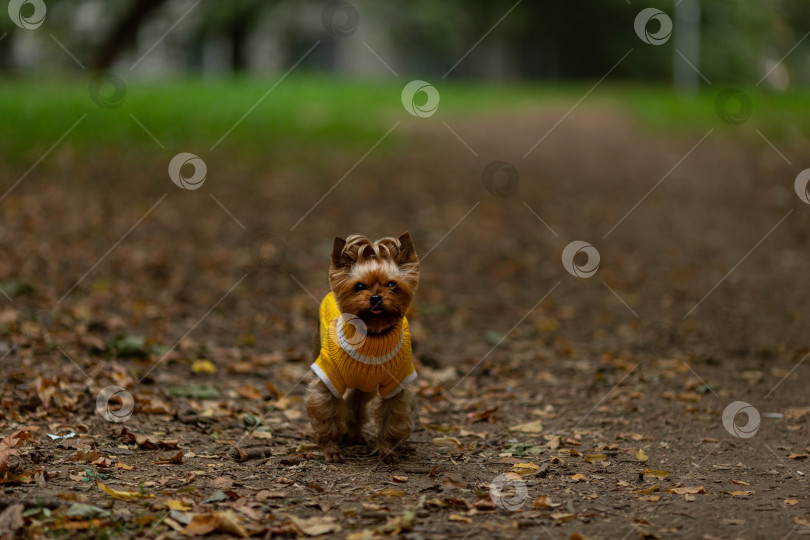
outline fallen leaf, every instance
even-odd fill
[[[6,472],[9,458],[13,455],[16,456],[18,453],[15,448],[22,445],[31,438],[31,434],[29,428],[23,428],[12,433],[1,440],[0,441],[0,475],[2,475]]]
[[[117,468],[125,470],[134,470],[135,468],[136,467],[132,466],[126,464],[122,462],[118,462],[114,464],[114,467]]]
[[[553,504],[549,496],[539,496],[534,499],[533,504],[534,508],[542,509],[543,508],[550,508],[555,506],[559,506],[559,504]]]
[[[372,495],[372,497],[402,497],[406,493],[398,489],[392,488],[386,488]]]
[[[571,479],[575,481],[575,482],[586,481],[588,477],[580,473],[578,473],[571,476]]]
[[[172,455],[164,457],[158,460],[154,461],[155,464],[177,464],[182,463],[184,454],[184,450],[179,450],[178,452]]]
[[[639,449],[635,455],[636,459],[639,461],[646,462],[649,458],[643,450],[644,449]]]
[[[806,459],[808,458],[808,454],[791,453],[788,457],[789,459],[800,460]]]
[[[12,534],[24,527],[25,524],[22,515],[24,508],[23,504],[11,504],[0,513],[0,535],[4,536],[8,534]]]
[[[538,471],[540,467],[532,462],[526,463],[518,463],[513,465],[514,472],[520,476],[526,476],[534,474]]]
[[[790,506],[794,506],[798,504],[799,501],[796,499],[786,499],[782,502],[785,504]]]
[[[542,420],[538,419],[536,420],[516,425],[509,428],[509,431],[515,431],[534,434],[538,434],[543,431],[543,427]]]
[[[216,367],[210,360],[204,359],[198,359],[193,362],[191,369],[193,373],[202,374],[216,374]]]
[[[193,507],[186,505],[183,501],[174,499],[168,499],[163,501],[170,510],[185,511],[191,510]]]
[[[408,477],[407,476],[395,475],[391,475],[392,482],[393,481],[397,483],[403,483],[408,481]],[[450,479],[446,479],[444,480],[448,480]]]
[[[319,536],[331,533],[337,533],[341,531],[341,526],[336,523],[336,519],[332,516],[315,516],[308,518],[300,518],[293,516],[288,516],[290,520],[301,533],[308,536]]]
[[[439,437],[432,440],[433,444],[440,446],[455,446],[458,448],[463,448],[460,442],[457,438],[447,437]]]
[[[241,386],[237,389],[237,393],[242,397],[251,400],[258,400],[262,398],[261,391],[254,385],[249,383]]]
[[[660,482],[659,482],[648,488],[638,491],[639,494],[644,495],[650,494],[658,489],[660,485]]]
[[[731,480],[733,484],[737,485],[741,485],[746,486],[750,485],[750,484],[744,481],[739,480],[735,480],[732,478]]]
[[[576,518],[576,514],[565,512],[554,512],[550,514],[551,519],[561,522],[572,520]]]
[[[188,536],[201,536],[215,531],[233,534],[245,538],[250,536],[239,522],[237,517],[234,513],[227,511],[219,511],[203,514],[194,514],[191,520],[179,533]]]
[[[467,484],[463,482],[452,479],[448,477],[443,478],[442,487],[461,488],[466,488]]]
[[[375,530],[381,534],[394,535],[398,535],[403,531],[410,531],[413,529],[413,525],[416,515],[413,511],[406,511],[399,515],[390,517],[386,523]]]
[[[734,497],[741,496],[749,496],[754,494],[754,492],[752,491],[728,491],[724,493],[726,493]]]
[[[670,471],[660,470],[655,470],[647,468],[642,471],[642,476],[649,476],[659,478],[665,478],[670,475]]]
[[[705,489],[702,485],[698,487],[679,487],[671,488],[667,491],[670,493],[679,494],[701,494],[706,493]]]
[[[90,462],[97,460],[100,456],[98,452],[94,450],[86,451],[79,450],[67,458],[67,461],[71,461]]]
[[[97,486],[103,491],[109,495],[117,499],[122,500],[128,501],[138,499],[145,497],[154,497],[154,495],[145,495],[135,491],[121,491],[110,488],[104,484],[97,480]]]

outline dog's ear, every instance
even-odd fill
[[[397,261],[399,264],[408,263],[413,263],[417,262],[417,255],[409,232],[406,232],[398,237],[400,243],[400,247]]]
[[[336,268],[340,268],[346,260],[342,256],[342,251],[346,244],[346,240],[339,237],[335,237],[331,258],[332,266]]]

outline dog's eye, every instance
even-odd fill
[[[361,283],[357,283],[354,287],[354,290],[357,291],[361,291],[367,289],[367,287],[365,284]]]
[[[387,283],[387,287],[391,288],[395,288],[397,285],[398,284],[394,281],[390,281]]]

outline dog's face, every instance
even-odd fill
[[[361,235],[353,235],[344,240],[336,237],[334,244],[329,275],[331,288],[341,312],[356,315],[364,322],[369,332],[375,334],[383,333],[405,316],[413,300],[418,283],[420,270],[417,256],[409,234],[405,233],[396,239],[390,237],[371,242]]]

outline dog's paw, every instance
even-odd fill
[[[331,463],[341,463],[345,460],[339,448],[336,444],[329,444],[327,445],[322,445],[322,449],[324,457],[326,462]]]
[[[393,450],[385,451],[382,449],[380,449],[379,454],[379,460],[387,464],[396,464],[400,462],[399,455]]]

